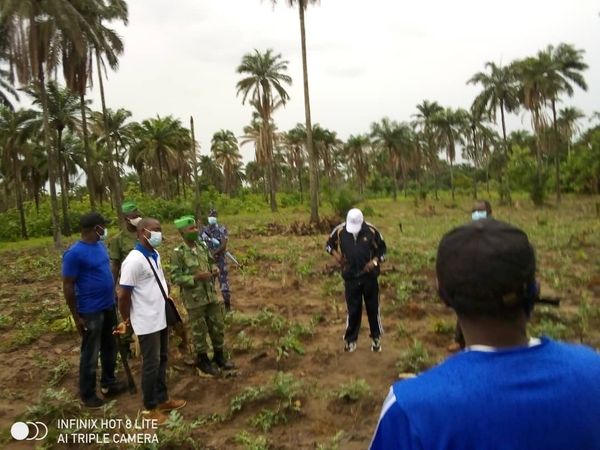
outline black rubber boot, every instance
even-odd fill
[[[214,355],[213,360],[218,367],[225,370],[231,370],[235,368],[235,366],[232,361],[226,359],[225,357],[222,349],[217,350],[216,348],[214,351]]]
[[[197,359],[197,366],[203,374],[210,376],[215,376],[219,375],[219,372],[212,364],[206,353],[199,353]]]

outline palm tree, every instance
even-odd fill
[[[468,112],[462,109],[454,110],[450,108],[446,108],[434,115],[432,121],[436,128],[436,132],[440,145],[445,148],[447,158],[450,164],[450,176],[452,200],[455,201],[455,192],[453,172],[453,166],[456,155],[456,144],[463,144],[461,132],[465,125]]]
[[[259,165],[256,161],[250,161],[246,164],[245,171],[245,179],[249,184],[251,189],[256,192],[262,189],[262,187],[264,184],[264,171]]]
[[[170,195],[170,191],[167,177],[175,172],[179,160],[178,153],[182,151],[189,151],[190,145],[189,131],[183,127],[179,119],[174,119],[171,115],[164,118],[158,117],[145,120],[140,124],[134,125],[134,133],[138,142],[130,148],[128,164],[138,169],[143,168],[141,173],[145,174],[147,168],[151,169],[150,175],[154,185],[154,192],[160,192],[164,195]]]
[[[370,141],[368,135],[351,135],[348,139],[345,147],[347,156],[358,182],[359,193],[362,195],[368,178],[368,162],[367,158],[370,145]]]
[[[559,138],[556,104],[558,97],[561,93],[566,93],[569,97],[573,96],[574,91],[572,83],[576,85],[583,90],[587,90],[587,84],[581,72],[588,68],[587,64],[583,60],[583,50],[578,50],[568,44],[561,43],[557,47],[549,46],[545,50],[538,53],[538,59],[544,59],[548,60],[546,76],[546,96],[551,103],[554,138],[553,142],[554,146],[555,169],[556,183],[556,198],[559,203],[561,199],[560,178],[560,155],[558,142]]]
[[[399,157],[398,152],[399,148],[398,141],[398,134],[399,126],[397,122],[393,121],[386,117],[385,117],[378,123],[374,121],[371,125],[371,136],[373,145],[387,151],[388,155],[388,160],[392,170],[393,190],[393,198],[395,202],[397,198],[398,183],[397,176],[398,161]]]
[[[464,129],[462,133],[465,138],[465,144],[463,147],[463,158],[472,162],[475,169],[473,180],[473,199],[478,198],[477,185],[477,170],[481,169],[489,158],[492,141],[495,139],[496,133],[491,129],[483,116],[483,112],[477,103],[473,103],[469,112],[465,112],[465,116]]]
[[[51,72],[57,65],[59,41],[59,35],[64,36],[63,42],[67,40],[73,43],[75,50],[83,54],[83,36],[90,28],[73,3],[68,0],[57,0],[41,2],[37,0],[3,1],[0,7],[0,17],[2,17],[9,49],[11,71],[15,72],[20,83],[24,85],[35,82],[39,90],[42,108],[44,145],[48,158],[48,167],[52,217],[52,225],[54,241],[57,248],[61,248],[61,243],[56,190],[56,158],[50,144],[50,131],[46,90],[46,74]]]
[[[201,184],[205,187],[212,186],[216,188],[223,184],[223,175],[218,165],[214,159],[207,155],[201,155],[199,163],[199,169],[201,173]]]
[[[37,115],[36,111],[22,109],[17,111],[14,111],[5,106],[0,106],[0,147],[2,147],[2,159],[0,162],[3,168],[2,172],[12,176],[19,216],[22,238],[28,239],[23,197],[23,185],[21,175],[26,152],[27,141],[37,129],[37,125],[36,121]]]
[[[252,53],[245,54],[240,65],[237,69],[237,73],[247,75],[237,83],[237,95],[242,94],[242,105],[246,101],[249,95],[261,118],[262,142],[266,154],[268,171],[270,204],[272,211],[277,211],[275,179],[273,164],[273,136],[270,132],[272,111],[280,104],[285,105],[289,97],[282,84],[291,85],[291,78],[286,74],[288,61],[281,60],[281,54],[273,55],[273,50],[269,49],[263,53],[256,50]]]
[[[485,66],[489,73],[479,72],[472,76],[467,82],[469,84],[481,84],[482,90],[476,98],[474,102],[476,108],[481,110],[487,112],[489,118],[495,122],[497,117],[497,111],[500,111],[505,163],[508,162],[508,151],[506,125],[506,121],[505,117],[506,113],[517,111],[519,104],[517,82],[513,66],[502,66],[497,65],[493,62],[487,62]],[[511,203],[510,189],[510,185],[507,174],[504,177],[505,188],[501,190],[501,194],[502,200]]]
[[[80,127],[80,109],[79,98],[67,88],[62,88],[54,81],[48,81],[46,89],[49,124],[54,133],[55,151],[57,158],[58,175],[61,188],[61,200],[63,224],[62,229],[65,236],[71,236],[71,230],[69,216],[68,189],[68,174],[66,171],[66,164],[63,155],[63,134],[66,129],[73,130]],[[41,104],[40,92],[35,88],[27,91],[34,99],[34,104]]]
[[[11,97],[18,101],[19,98],[14,86],[14,80],[10,71],[0,67],[0,106],[5,106],[10,109],[14,109],[10,97]],[[10,60],[8,50],[9,44],[8,39],[8,26],[4,21],[0,21],[0,63]]]
[[[313,146],[312,125],[311,118],[309,92],[306,46],[305,19],[305,10],[309,4],[316,4],[319,0],[286,0],[289,6],[294,7],[297,3],[298,7],[300,25],[303,71],[303,81],[305,109],[306,145],[307,152],[309,156],[309,177],[311,204],[311,211],[310,222],[315,223],[319,221],[318,206],[318,194],[319,190],[317,174],[318,168],[318,157]],[[275,5],[278,0],[271,0]]]
[[[543,166],[542,153],[547,147],[546,136],[545,132],[547,125],[547,118],[544,109],[546,98],[545,96],[550,86],[554,84],[554,80],[549,79],[545,76],[551,65],[551,62],[547,55],[539,55],[543,57],[528,57],[524,59],[513,62],[512,66],[519,84],[519,98],[524,108],[531,113],[532,126],[536,134],[536,156],[537,166],[536,171],[537,189],[541,190],[543,185],[542,172],[542,164]]]
[[[434,180],[434,189],[436,201],[438,198],[438,183],[437,176],[439,161],[438,155],[439,151],[436,140],[435,133],[435,126],[433,122],[434,116],[441,111],[443,111],[443,107],[438,102],[425,100],[416,106],[418,113],[412,116],[416,117],[415,126],[419,128],[425,139],[425,149],[424,154],[429,167],[433,174]]]
[[[567,107],[560,110],[558,114],[557,125],[559,132],[567,144],[567,156],[570,157],[571,151],[571,145],[574,135],[580,131],[580,128],[577,122],[585,117],[585,114],[579,109],[575,107]]]
[[[302,173],[304,166],[304,146],[306,143],[306,130],[303,124],[297,124],[296,127],[284,134],[284,141],[286,146],[288,163],[291,168],[295,173],[298,183],[298,187],[300,194],[300,202],[303,202],[303,196]],[[248,167],[245,171],[248,177]]]
[[[239,152],[238,142],[233,132],[229,130],[220,130],[214,134],[211,143],[211,151],[216,162],[222,167],[224,178],[224,190],[230,197],[236,184],[237,172],[241,164],[241,156]]]

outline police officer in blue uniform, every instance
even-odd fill
[[[228,271],[226,254],[227,250],[228,234],[226,227],[218,223],[217,218],[217,210],[211,207],[208,217],[208,225],[203,227],[200,233],[200,237],[208,246],[219,270],[219,279],[220,287],[226,311],[230,311],[231,307],[231,300],[230,287],[228,281]]]

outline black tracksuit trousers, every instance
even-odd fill
[[[361,323],[362,313],[362,304],[364,299],[365,306],[369,323],[371,338],[379,338],[383,331],[381,324],[379,312],[379,292],[378,279],[374,276],[365,275],[361,277],[345,280],[345,296],[347,308],[347,325],[344,337],[345,342],[353,342],[357,341]]]

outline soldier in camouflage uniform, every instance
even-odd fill
[[[207,244],[218,267],[219,271],[219,279],[220,287],[226,311],[230,311],[231,307],[231,298],[230,289],[228,281],[228,273],[227,260],[225,254],[227,250],[228,233],[226,227],[217,223],[217,212],[214,208],[209,211],[208,221],[208,225],[203,228],[200,234],[201,239]]]
[[[127,201],[122,204],[122,211],[126,224],[126,228],[121,230],[114,238],[109,241],[108,245],[109,255],[111,263],[111,269],[117,290],[119,289],[118,284],[119,277],[122,263],[131,250],[133,250],[137,243],[137,225],[142,219],[141,215],[138,210],[137,205],[132,201]],[[133,331],[129,327],[127,333],[121,337],[122,344],[128,349],[128,353],[131,354],[131,347],[133,343]]]
[[[197,365],[202,373],[213,376],[219,373],[212,364],[207,355],[208,348],[207,335],[211,338],[214,354],[213,361],[218,367],[228,370],[234,368],[233,364],[224,357],[224,324],[222,307],[218,302],[214,284],[214,277],[218,275],[218,271],[213,265],[213,261],[207,246],[203,241],[198,239],[198,229],[194,216],[185,216],[175,221],[175,225],[185,242],[176,248],[171,259],[170,270],[172,282],[180,286],[182,300],[188,312],[189,322],[197,355]]]

